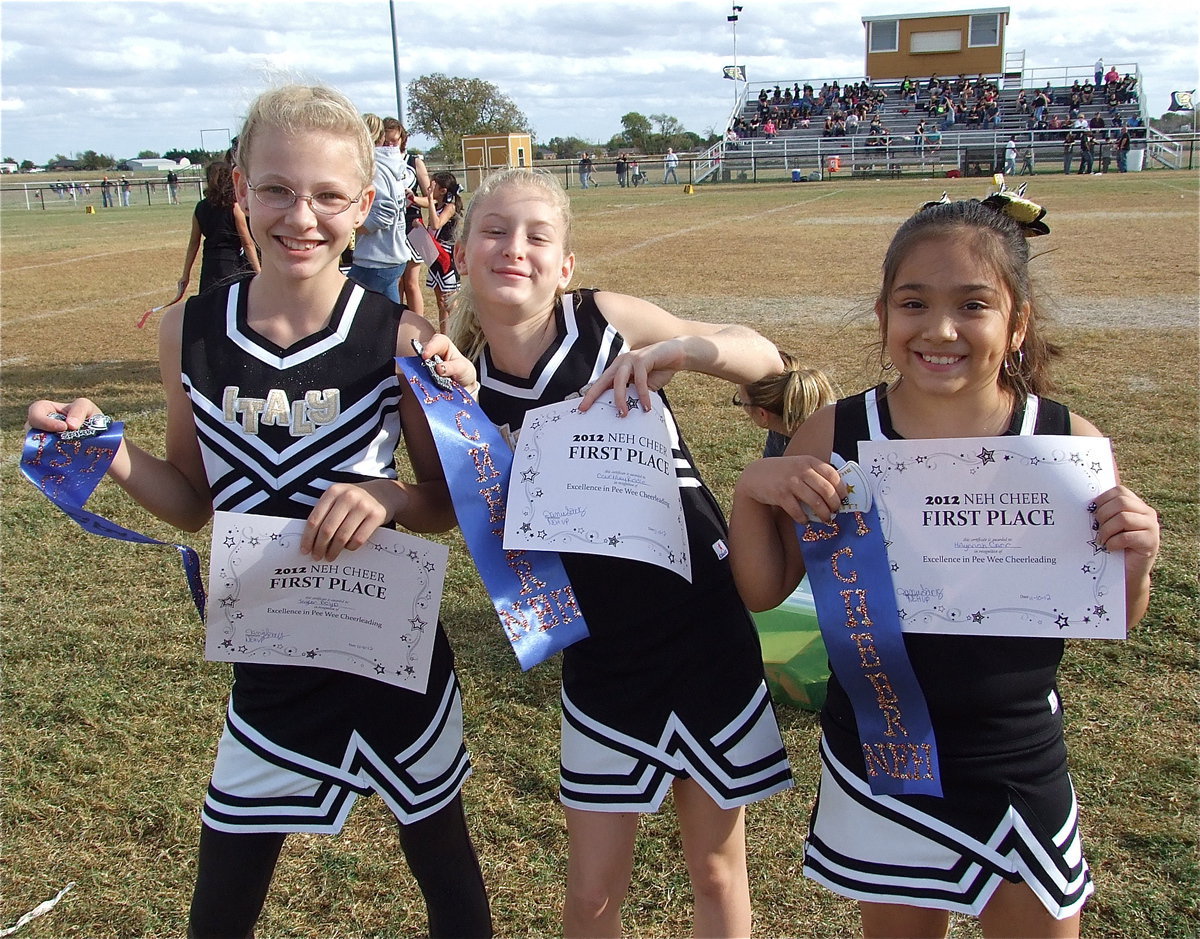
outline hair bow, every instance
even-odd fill
[[[1022,184],[1017,190],[1011,190],[1001,183],[1000,190],[982,200],[982,204],[991,208],[1007,216],[1020,225],[1027,237],[1033,237],[1050,233],[1049,227],[1043,220],[1046,214],[1045,208],[1024,197],[1026,184]]]

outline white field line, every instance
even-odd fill
[[[78,263],[83,261],[123,254],[144,253],[147,248],[175,248],[174,242],[164,242],[157,245],[151,246],[140,244],[134,247],[98,253],[85,256],[74,256],[57,260],[17,266],[13,267],[5,266],[3,272],[8,274],[51,267]],[[175,232],[169,232],[165,234],[183,234],[183,229]]]
[[[91,302],[84,305],[4,319],[3,326],[9,326],[72,314],[94,309],[99,305],[110,306],[114,305],[121,306],[127,303],[132,306],[132,301],[142,301],[150,297],[167,297],[172,288],[165,286],[157,289],[116,298],[108,297]],[[145,311],[139,310],[131,314],[131,320]]]
[[[834,190],[811,198],[789,203],[755,213],[738,216],[721,216],[706,222],[653,237],[637,243],[627,245],[618,250],[599,256],[597,261],[606,261],[675,238],[711,228],[737,222],[750,221],[802,207],[818,201],[840,195],[844,190]]]

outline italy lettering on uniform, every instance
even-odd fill
[[[270,389],[264,398],[240,396],[240,387],[229,385],[222,390],[222,411],[225,422],[240,424],[244,433],[258,435],[261,426],[287,426],[292,437],[302,437],[313,433],[317,427],[335,422],[341,414],[341,397],[339,389],[307,390],[301,399],[290,400],[282,389]]]

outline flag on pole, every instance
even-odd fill
[[[1171,93],[1171,100],[1168,111],[1187,110],[1194,110],[1193,96],[1196,90],[1185,92],[1176,91]]]
[[[727,66],[723,68],[723,77],[727,79],[746,81],[745,66]]]

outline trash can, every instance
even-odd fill
[[[826,160],[826,168],[829,173],[836,173],[840,168],[840,156],[829,156]]]
[[[793,169],[791,172],[791,178],[793,182],[802,182],[802,175],[801,170],[797,169]]]
[[[1145,149],[1129,149],[1127,156],[1127,169],[1131,172],[1137,172],[1143,169]]]

